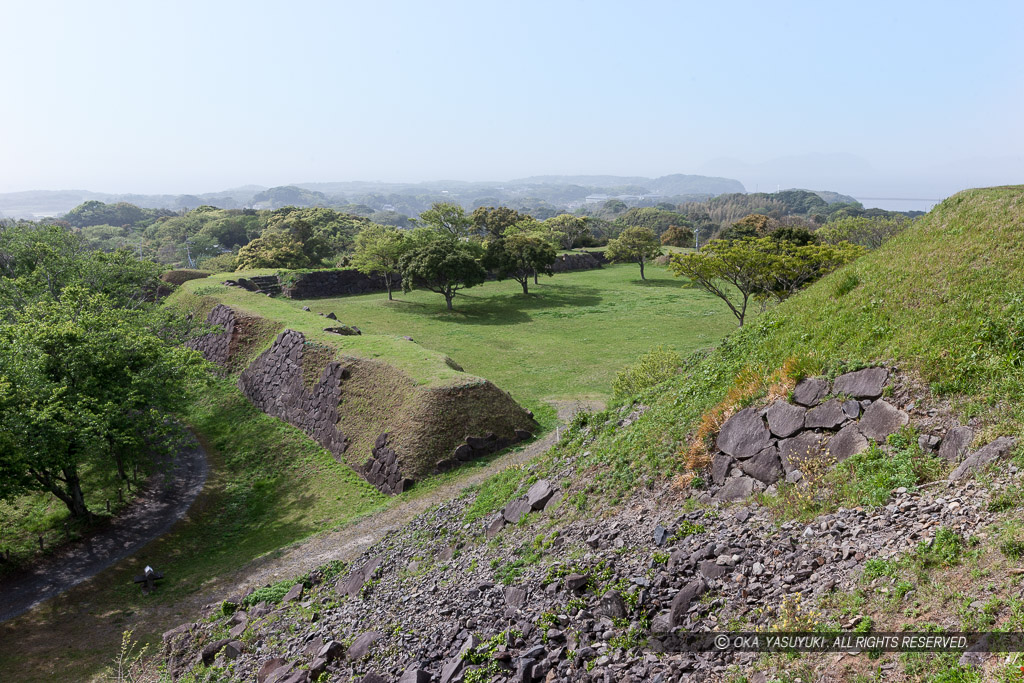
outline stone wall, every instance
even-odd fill
[[[797,483],[805,479],[805,470],[821,471],[864,451],[873,443],[885,450],[887,438],[909,424],[912,401],[901,407],[899,401],[884,395],[892,377],[891,371],[884,367],[871,367],[839,375],[833,383],[822,377],[805,378],[795,385],[790,401],[780,398],[765,406],[744,408],[725,421],[716,439],[716,451],[711,462],[709,494],[712,499],[723,501],[741,500],[758,491],[773,491],[777,482]],[[968,456],[974,433],[970,427],[953,427],[942,436],[924,433],[917,443],[923,451],[936,451],[938,456],[952,463],[961,463],[948,478],[955,480],[1005,454],[1014,447],[1014,440],[1001,437]]]
[[[279,418],[300,429],[341,460],[348,447],[348,439],[337,429],[338,417],[337,409],[341,394],[341,384],[350,374],[342,364],[332,361],[327,364],[315,385],[310,390],[304,385],[303,360],[306,339],[302,333],[289,329],[280,333],[271,347],[257,358],[239,377],[238,386],[245,396],[264,413]]]
[[[561,254],[557,259],[549,268],[550,272],[557,273],[601,268],[603,263],[608,263],[602,252],[582,252],[578,253]]]
[[[386,291],[386,284],[382,275],[366,275],[354,269],[331,269],[287,274],[283,280],[283,295],[290,298],[301,299],[328,297]],[[397,275],[392,275],[392,290],[401,290],[401,278]]]
[[[271,344],[250,363],[248,359],[262,347],[245,340],[244,329],[254,322],[220,303],[211,310],[206,321],[224,328],[222,333],[204,335],[188,343],[227,372],[233,367],[240,371],[238,385],[244,396],[263,412],[297,427],[388,495],[406,491],[415,480],[527,438],[536,426],[531,415],[491,382],[466,375],[465,382],[423,388],[399,370],[381,361],[347,357],[340,363],[333,348],[308,342],[303,332],[292,329],[281,330]]]
[[[230,356],[231,341],[234,336],[236,317],[234,311],[229,307],[219,303],[209,314],[207,318],[208,323],[222,328],[224,332],[206,334],[187,342],[185,346],[199,351],[207,360],[223,367],[227,366]]]

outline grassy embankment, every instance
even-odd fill
[[[1024,186],[965,191],[948,199],[892,241],[752,322],[711,353],[688,361],[679,375],[632,398],[650,409],[628,429],[615,428],[616,413],[583,416],[531,475],[572,465],[577,475],[562,505],[593,515],[644,488],[662,486],[671,479],[682,500],[702,462],[720,423],[735,409],[786,394],[800,377],[822,373],[829,375],[868,364],[893,363],[924,381],[935,396],[948,400],[962,420],[977,418],[976,447],[1000,435],[1024,436],[1024,200]],[[830,627],[862,615],[861,630],[1023,630],[1024,604],[1020,597],[1019,563],[1024,550],[1024,487],[1018,484],[996,494],[989,509],[1002,515],[980,538],[961,538],[947,529],[938,530],[934,543],[912,548],[897,560],[869,562],[862,587],[807,607],[805,630]],[[912,429],[893,436],[888,452],[875,449],[851,459],[803,492],[783,484],[779,496],[761,497],[779,521],[807,519],[836,508],[884,504],[895,486],[914,486],[944,473],[948,466],[920,452]],[[865,680],[941,680],[946,681],[1021,680],[1019,660],[997,660],[985,674],[957,665],[958,654],[901,654],[872,658],[867,654],[847,663],[843,675]],[[795,660],[766,656],[758,668],[814,679],[813,668],[831,665],[828,658],[806,655]],[[493,500],[506,500],[519,485],[507,471],[482,487],[504,491]],[[982,474],[977,485],[988,488],[994,479]],[[1017,446],[1016,464],[1024,465],[1024,448]]]

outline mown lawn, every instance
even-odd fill
[[[657,344],[672,347],[684,355],[694,350],[714,346],[726,334],[736,329],[735,319],[720,301],[700,291],[686,288],[665,267],[647,266],[647,280],[642,282],[636,265],[614,265],[598,270],[574,272],[541,278],[525,297],[515,281],[489,282],[458,294],[453,312],[446,311],[443,297],[428,291],[398,292],[392,302],[383,294],[377,294],[291,302],[297,309],[306,304],[316,313],[334,312],[342,323],[359,327],[366,334],[391,334],[412,337],[417,343],[449,355],[469,373],[489,379],[535,411],[549,400],[585,398],[607,399],[615,373]]]

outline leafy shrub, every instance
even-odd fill
[[[662,346],[658,346],[640,357],[635,364],[626,368],[618,373],[613,383],[614,399],[621,400],[636,395],[675,376],[684,363],[682,357],[672,349]]]
[[[246,608],[264,602],[271,604],[279,604],[284,597],[295,583],[294,579],[286,579],[271,585],[260,588],[254,591],[244,598],[241,607]]]

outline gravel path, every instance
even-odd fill
[[[323,534],[259,558],[237,571],[206,597],[205,602],[222,599],[224,591],[239,592],[299,576],[333,560],[350,561],[388,534],[394,532],[437,503],[452,500],[467,488],[481,483],[495,473],[511,465],[522,464],[549,449],[559,438],[561,427],[521,449],[512,451],[493,461],[485,467],[438,487],[426,495],[410,498],[384,510],[360,519],[336,531]],[[578,412],[602,409],[603,403],[583,400],[552,402],[558,410],[559,421],[564,424]]]
[[[208,470],[205,451],[197,444],[180,452],[173,470],[165,475],[156,475],[151,484],[137,500],[107,526],[79,542],[68,544],[24,571],[0,580],[0,623],[12,618],[90,578],[120,560],[136,553],[146,544],[167,532],[187,511],[204,486]]]

